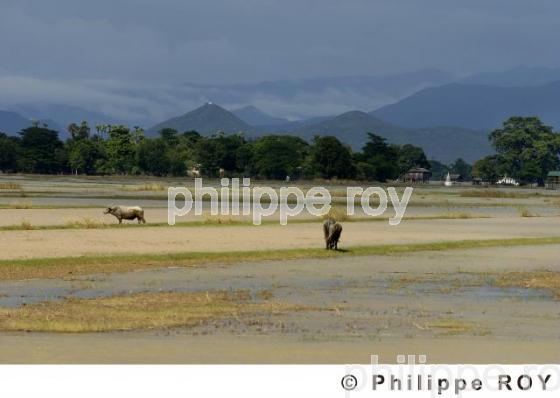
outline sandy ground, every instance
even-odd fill
[[[394,362],[397,354],[427,354],[429,362],[474,363],[560,363],[560,314],[557,300],[547,291],[522,288],[496,288],[487,274],[519,270],[548,270],[560,272],[559,245],[548,245],[413,253],[396,256],[378,256],[242,263],[188,268],[170,268],[52,280],[5,281],[0,283],[0,308],[71,297],[83,298],[151,291],[198,291],[218,289],[246,289],[254,295],[268,289],[275,300],[309,305],[316,309],[303,313],[267,314],[210,322],[191,328],[156,331],[80,334],[0,333],[0,363],[368,363],[371,354],[379,354],[385,362]],[[161,227],[12,231],[0,231],[0,259],[12,259],[129,253],[212,252],[323,247],[320,222],[305,224],[250,226]],[[459,197],[460,188],[418,187],[407,215],[431,215],[462,211],[494,217],[489,219],[405,220],[396,228],[384,222],[345,222],[340,247],[478,239],[502,239],[522,237],[560,236],[556,191],[539,191],[539,196],[512,199]],[[36,205],[71,206],[98,206],[93,208],[31,209],[0,209],[0,226],[19,225],[25,220],[33,225],[60,225],[89,218],[100,222],[116,222],[113,218],[100,214],[106,203],[137,203],[147,207],[148,222],[166,222],[165,202],[159,193],[125,191],[122,184],[141,184],[141,180],[110,178],[0,176],[0,180],[21,182],[26,195],[0,192],[0,203],[30,200]],[[518,212],[527,205],[531,212],[552,217],[521,218]],[[455,331],[441,327],[441,322],[462,326]],[[192,215],[179,221],[193,220]],[[514,190],[522,193],[538,191]]]
[[[302,224],[250,226],[215,226],[191,228],[185,227],[153,227],[95,230],[52,230],[6,231],[0,232],[0,259],[10,259],[53,257],[123,253],[161,253],[195,251],[207,251],[222,252],[246,250],[279,249],[323,247],[322,233],[320,223]],[[345,223],[340,245],[341,248],[364,245],[397,244],[474,239],[496,239],[525,237],[560,236],[560,219],[556,217],[546,217],[483,219],[431,220],[411,220],[402,222],[399,226],[391,226],[384,222],[367,222]]]
[[[0,227],[9,226],[19,226],[23,223],[29,223],[34,226],[62,226],[70,223],[88,220],[102,224],[115,224],[119,222],[112,216],[103,214],[104,207],[100,205],[99,207],[71,208],[41,208],[19,209],[0,209]],[[472,217],[488,217],[492,218],[513,217],[519,217],[519,210],[515,207],[477,207],[473,208],[457,206],[447,208],[437,207],[419,207],[409,206],[403,219],[419,217],[456,217],[462,214]],[[145,216],[149,223],[168,223],[168,213],[166,204],[158,203],[156,207],[145,207]],[[208,209],[208,204],[204,203],[203,215],[197,216],[192,212],[183,216],[177,216],[176,222],[203,221],[212,217]],[[542,216],[560,216],[560,210],[554,208],[532,207],[531,211]],[[305,212],[289,219],[316,219],[317,217]],[[251,216],[222,216],[222,218],[231,218],[237,220],[251,221]],[[276,214],[262,218],[277,223],[279,219],[278,211]],[[355,210],[355,217],[368,217],[358,206]],[[394,211],[389,208],[382,217],[393,217]],[[344,211],[344,206],[337,206],[340,210]]]
[[[81,364],[187,364],[323,364],[368,363],[371,355],[376,354],[385,363],[395,363],[398,354],[427,354],[428,363],[503,363],[512,364],[535,363],[560,363],[560,344],[559,340],[546,342],[498,341],[492,338],[466,339],[457,338],[443,339],[387,339],[382,342],[368,341],[350,342],[346,341],[316,342],[287,338],[280,340],[274,337],[260,336],[194,336],[186,335],[171,339],[156,335],[121,333],[121,334],[77,336],[73,335],[17,334],[2,335],[0,341],[0,362],[7,364]]]
[[[0,306],[14,306],[45,300],[57,300],[67,297],[95,297],[126,293],[167,290],[176,291],[200,291],[220,289],[244,289],[254,294],[264,289],[270,291],[274,300],[307,305],[320,309],[303,313],[267,314],[205,323],[196,327],[157,331],[77,335],[10,333],[0,334],[0,362],[7,363],[300,363],[365,363],[371,354],[377,354],[393,363],[397,354],[425,353],[431,362],[496,362],[500,363],[555,362],[560,361],[560,315],[557,302],[549,292],[535,289],[497,288],[491,285],[487,274],[518,270],[543,270],[560,271],[557,255],[560,245],[539,247],[518,247],[417,253],[413,255],[357,257],[346,259],[342,266],[338,259],[315,260],[274,261],[184,269],[172,268],[107,275],[88,276],[64,280],[45,280],[0,282]],[[465,326],[453,333],[436,325],[443,322]]]
[[[97,208],[62,208],[46,209],[42,208],[28,209],[0,209],[0,226],[19,226],[24,222],[30,223],[34,226],[59,226],[78,221],[91,220],[97,223],[114,224],[118,222],[113,216],[103,214],[103,207]],[[409,207],[404,217],[438,217],[462,213],[472,216],[495,217],[518,217],[518,210],[511,207],[497,208],[457,208],[447,209],[423,207]],[[145,216],[149,223],[167,223],[168,219],[167,208],[145,208]],[[210,212],[205,210],[203,215],[197,216],[192,213],[177,217],[176,222],[202,221],[211,217]],[[289,219],[315,219],[316,217],[307,213],[296,216]],[[251,216],[231,216],[232,219],[251,221]],[[279,218],[278,214],[263,218],[277,222]],[[366,217],[360,210],[356,208],[356,217]],[[547,213],[542,210],[539,214],[557,215],[549,209]],[[384,217],[392,216],[392,209]],[[229,218],[230,216],[222,216],[224,218]]]

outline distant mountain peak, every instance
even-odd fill
[[[158,124],[148,129],[148,133],[156,133],[165,128],[172,128],[180,132],[191,130],[195,130],[203,134],[212,134],[221,131],[228,133],[233,133],[242,131],[247,132],[252,130],[251,126],[224,108],[211,102],[207,102],[201,106],[180,116],[169,119]]]

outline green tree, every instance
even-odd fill
[[[159,134],[166,146],[171,147],[175,146],[179,144],[179,138],[177,130],[170,128],[165,128],[161,130],[160,130]]]
[[[163,139],[145,139],[139,144],[138,151],[138,165],[144,173],[158,176],[162,176],[170,173],[171,168],[167,145]]]
[[[14,137],[9,137],[5,134],[0,132],[0,171],[5,172],[13,172],[17,170],[17,163],[19,148],[19,144],[18,140]]]
[[[429,168],[432,174],[432,179],[436,180],[443,180],[446,176],[449,171],[449,167],[442,163],[436,160],[431,159],[429,162],[430,167]]]
[[[97,171],[97,165],[99,161],[105,158],[105,153],[103,145],[96,141],[88,138],[67,143],[68,151],[68,162],[71,169],[77,174],[81,173],[88,174],[95,174]]]
[[[111,125],[106,129],[109,138],[106,142],[107,163],[106,166],[111,173],[127,174],[132,172],[135,163],[136,149],[136,144],[134,141],[134,137],[129,128],[121,125]]]
[[[194,130],[190,130],[183,133],[181,136],[185,141],[192,145],[194,145],[203,138],[200,133]]]
[[[98,139],[92,139],[90,135],[90,127],[86,121],[82,121],[80,125],[73,123],[66,128],[71,133],[71,138],[66,142],[66,146],[68,157],[68,163],[72,172],[76,173],[95,174],[98,162],[105,157],[105,153],[104,148]]]
[[[209,176],[217,176],[220,169],[224,169],[229,174],[239,172],[238,165],[238,151],[247,143],[241,134],[227,135],[220,133],[213,136],[199,139],[196,144],[195,151],[195,156],[197,161],[200,165],[202,173]]]
[[[254,147],[253,143],[249,142],[239,148],[236,152],[236,165],[238,171],[244,176],[251,176],[256,173],[254,165]]]
[[[284,179],[288,176],[293,177],[298,177],[304,159],[308,153],[308,145],[305,141],[298,137],[286,135],[269,135],[260,138],[254,142],[253,147],[254,162],[255,172],[262,177],[272,179]]]
[[[61,172],[65,169],[65,163],[66,155],[63,144],[58,137],[58,132],[42,127],[36,127],[32,126],[23,130],[20,134],[21,138],[20,144],[21,148],[21,157],[20,162],[22,171],[33,173],[49,174]]]
[[[389,179],[395,179],[399,176],[398,161],[398,149],[386,143],[385,139],[372,133],[368,133],[368,140],[362,150],[362,153],[356,155],[359,178],[384,182]]]
[[[71,139],[76,141],[88,139],[90,135],[90,128],[87,122],[88,121],[82,121],[80,125],[75,124],[77,123],[72,123],[68,125],[67,129],[71,136]]]
[[[217,145],[217,141],[211,138],[203,138],[197,142],[195,149],[195,158],[200,167],[200,170],[202,174],[210,177],[214,177],[218,176],[220,167]]]
[[[497,155],[487,156],[485,158],[481,159],[474,163],[472,171],[472,176],[483,180],[490,183],[494,183],[501,178],[501,174],[499,168],[499,161]]]
[[[187,165],[193,157],[193,145],[184,135],[180,136],[176,130],[172,129],[164,129],[160,131],[160,139],[164,142],[166,149],[166,156],[169,163],[168,168],[168,173],[175,176],[181,176],[186,174],[187,169]]]
[[[140,144],[145,138],[145,133],[144,129],[138,126],[134,126],[132,131],[131,132],[132,142],[136,145]]]
[[[560,149],[560,136],[552,131],[551,127],[545,125],[536,117],[516,117],[510,118],[504,122],[502,127],[491,132],[489,138],[498,155],[497,159],[501,170],[505,170],[508,175],[526,183],[537,182],[540,186],[544,185],[547,173],[551,170],[557,169],[560,165],[559,155]]]
[[[406,144],[398,147],[398,163],[399,175],[404,174],[412,168],[416,167],[429,168],[430,165],[422,148],[414,146],[410,144]]]
[[[458,158],[457,160],[450,165],[449,166],[450,172],[454,174],[458,174],[462,176],[464,180],[469,181],[471,180],[472,172],[472,166],[462,159],[462,158]]]
[[[311,150],[311,156],[312,168],[315,169],[322,178],[330,179],[334,177],[341,178],[354,178],[356,174],[356,168],[353,161],[351,150],[340,142],[335,136],[315,136]]]

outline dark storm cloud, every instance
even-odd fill
[[[515,0],[490,1],[410,0],[321,0],[201,0],[189,1],[167,0],[82,1],[4,0],[0,6],[0,45],[4,73],[44,76],[77,76],[178,81],[234,82],[321,75],[374,74],[434,67],[460,73],[492,68],[499,69],[526,63],[549,65],[559,65],[560,53],[557,49],[559,2]]]
[[[507,69],[519,65],[559,66],[560,60],[557,20],[560,4],[557,0],[473,0],[465,1],[443,0],[109,0],[85,1],[3,0],[0,6],[0,93],[4,88],[3,102],[8,91],[19,98],[33,96],[33,87],[51,88],[60,97],[62,92],[70,98],[85,96],[87,101],[99,102],[113,96],[117,102],[126,100],[122,95],[122,85],[133,84],[145,87],[184,82],[228,83],[330,75],[376,75],[430,68],[439,68],[458,75],[487,70]]]

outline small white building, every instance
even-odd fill
[[[513,178],[506,175],[504,177],[496,182],[496,184],[500,185],[519,186],[519,183]]]
[[[449,187],[453,185],[453,183],[451,179],[450,173],[448,172],[444,182],[444,186]]]

